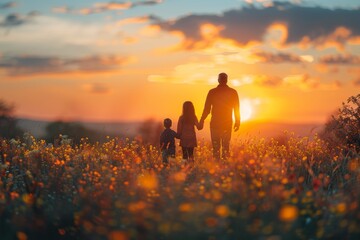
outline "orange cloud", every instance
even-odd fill
[[[149,37],[158,35],[161,31],[160,27],[155,25],[151,25],[147,26],[141,29],[140,33],[141,35]]]
[[[53,8],[53,12],[58,13],[70,13],[86,15],[105,12],[105,11],[109,11],[126,10],[134,7],[146,5],[152,5],[159,4],[163,2],[162,0],[144,0],[146,1],[142,1],[132,2],[131,1],[125,2],[108,2],[106,3],[100,2],[93,4],[93,6],[80,9],[76,10],[74,10],[66,6],[58,7]]]
[[[337,81],[335,81],[331,83],[323,83],[317,78],[312,77],[307,74],[300,74],[298,75],[290,75],[284,78],[283,81],[284,85],[290,87],[296,87],[304,91],[321,90],[327,91],[331,91],[339,89],[341,87],[341,83]]]
[[[78,13],[85,15],[93,14],[96,13],[100,13],[105,11],[116,10],[122,10],[129,9],[132,5],[132,3],[130,2],[120,3],[112,2],[110,3],[95,3],[93,7],[87,8],[85,8],[78,10]]]
[[[136,24],[145,23],[151,21],[156,21],[160,19],[155,16],[151,15],[147,15],[145,16],[144,16],[128,18],[123,19],[117,22],[117,25],[120,26],[128,24]]]
[[[176,66],[174,70],[169,74],[167,76],[163,75],[148,75],[148,81],[153,82],[157,82],[189,84],[213,84],[217,82],[216,76],[219,72],[224,71],[224,67],[219,67],[212,63],[207,62],[194,62],[183,64]]]
[[[279,48],[283,47],[286,43],[286,41],[288,38],[288,27],[286,23],[284,22],[276,22],[272,24],[267,28],[267,32],[265,36],[265,41],[269,41],[272,45]]]
[[[319,49],[324,49],[334,47],[340,50],[345,50],[345,45],[349,42],[347,41],[352,41],[353,44],[358,38],[359,37],[353,37],[354,35],[351,30],[345,27],[337,27],[333,32],[327,35],[320,36],[316,39],[312,39],[308,36],[304,36],[299,43],[300,47],[305,49],[308,48],[313,45],[317,47]]]

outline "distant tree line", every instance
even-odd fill
[[[81,139],[86,137],[87,138],[88,138],[90,142],[103,141],[105,140],[105,136],[104,136],[96,131],[94,131],[85,127],[80,123],[72,122],[67,122],[60,120],[49,123],[48,125],[47,125],[45,130],[46,134],[43,139],[50,143],[55,142],[59,140],[60,136],[66,136],[66,138],[71,139],[73,143],[77,144],[80,143]]]
[[[95,142],[97,141],[102,142],[106,140],[107,134],[92,130],[77,122],[68,122],[60,120],[48,123],[45,129],[45,135],[41,138],[50,143],[54,143],[58,141],[63,137],[70,139],[75,144],[80,142],[82,138],[87,138],[91,142]],[[17,126],[17,121],[14,115],[15,107],[1,99],[0,100],[0,139],[3,138],[8,139],[22,137],[25,132]],[[163,128],[161,123],[153,119],[147,119],[142,123],[141,123],[137,130],[137,136],[132,136],[144,144],[150,144],[156,146],[158,143],[160,134]],[[112,137],[120,137],[114,135]]]
[[[11,105],[5,102],[4,100],[0,99],[0,138],[14,138],[18,136],[22,136],[24,131],[17,126],[17,122],[14,116],[14,109],[15,109],[14,105]]]
[[[328,142],[330,148],[343,148],[352,149],[358,152],[360,151],[360,93],[359,95],[349,97],[346,103],[342,103],[342,105],[335,114],[334,113],[325,124],[324,128],[320,135],[321,138]],[[82,138],[87,137],[90,142],[103,141],[106,139],[105,135],[85,127],[79,123],[60,121],[50,122],[46,127],[46,133],[44,138],[47,142],[51,143],[57,140],[60,135],[65,135],[75,143],[79,143]],[[3,138],[7,139],[21,137],[25,132],[17,126],[17,121],[14,115],[14,106],[0,99],[0,139]],[[160,134],[163,129],[162,124],[153,119],[147,119],[142,123],[138,129],[136,139],[142,143],[157,146]]]

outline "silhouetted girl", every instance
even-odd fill
[[[200,129],[201,131],[201,127],[195,114],[195,111],[193,103],[189,101],[185,101],[183,105],[183,110],[182,114],[179,118],[177,129],[177,132],[180,137],[180,146],[182,147],[183,159],[185,159],[192,162],[194,161],[193,152],[194,152],[194,148],[197,147],[197,142],[195,130],[195,125],[199,131]]]

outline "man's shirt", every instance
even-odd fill
[[[208,115],[211,111],[212,118],[211,116],[211,127],[218,128],[228,128],[232,126],[233,110],[234,112],[235,120],[235,124],[240,124],[239,102],[239,98],[236,90],[226,85],[218,85],[217,87],[210,90],[207,96],[202,116],[203,121]]]

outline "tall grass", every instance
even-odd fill
[[[210,145],[206,142],[199,142],[194,165],[183,165],[180,154],[166,167],[162,165],[160,154],[157,148],[129,140],[109,139],[105,143],[90,144],[85,137],[79,145],[72,145],[64,139],[57,147],[27,135],[23,140],[2,140],[0,148],[1,159],[0,172],[0,239],[114,239],[118,240],[137,239],[257,239],[279,240],[284,239],[360,239],[360,213],[359,209],[360,189],[360,155],[353,151],[342,151],[329,147],[318,138],[298,138],[290,134],[286,140],[280,142],[274,139],[252,139],[233,141],[231,157],[225,161],[212,160]]]

